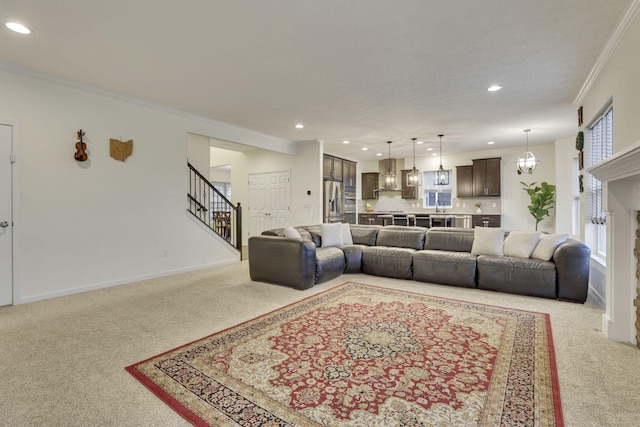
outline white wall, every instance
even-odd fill
[[[231,164],[232,203],[240,203],[243,208],[243,243],[246,244],[249,236],[249,210],[248,179],[250,174],[265,173],[288,170],[290,174],[291,206],[291,225],[305,225],[322,223],[322,143],[318,141],[298,143],[295,155],[286,154],[263,150],[240,152],[211,148],[211,164]],[[306,191],[312,192],[309,196]]]
[[[238,260],[237,254],[206,232],[186,212],[187,175],[187,134],[209,135],[284,152],[296,152],[293,144],[223,124],[131,101],[118,96],[84,90],[65,84],[0,68],[0,86],[2,90],[0,120],[16,123],[19,128],[18,152],[19,174],[19,216],[15,218],[15,247],[18,302],[32,301],[154,276]],[[122,163],[109,157],[109,138],[134,139],[133,154]],[[85,162],[74,161],[76,133],[81,127],[86,132],[89,160]]]

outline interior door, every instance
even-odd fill
[[[12,147],[12,126],[0,124],[0,305],[8,305],[13,303],[13,252],[12,248],[13,244],[12,207],[12,165],[11,161]]]
[[[249,236],[259,235],[262,231],[274,228],[285,227],[290,224],[290,190],[289,171],[271,172],[270,173],[254,174],[249,174],[249,205],[250,219]]]

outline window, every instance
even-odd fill
[[[436,184],[437,180],[437,171],[425,171],[423,174],[423,187],[424,191],[423,204],[423,208],[452,208],[452,186],[451,181],[446,185],[440,185]],[[451,170],[447,170],[448,174],[451,175]]]
[[[227,203],[223,199],[219,197],[212,191],[211,200],[211,208],[213,212],[220,211],[228,211],[229,207]],[[223,195],[229,200],[231,200],[231,183],[223,182],[216,182],[212,181],[211,184]]]
[[[613,154],[613,109],[610,104],[589,129],[590,131],[590,164],[594,165],[602,161]],[[602,183],[591,175],[590,185],[590,196],[591,200],[590,219],[595,228],[592,232],[593,244],[595,252],[603,257],[606,256],[606,216],[604,212],[603,199]]]

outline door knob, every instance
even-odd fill
[[[6,221],[2,221],[1,223],[0,221],[0,226],[1,228],[5,228],[9,226],[9,223]]]

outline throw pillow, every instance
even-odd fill
[[[285,228],[284,229],[284,233],[286,237],[301,239],[301,235],[293,226],[289,226]]]
[[[529,258],[540,239],[541,232],[537,231],[532,232],[530,231],[511,231],[504,240],[503,251],[505,256],[524,258]]]
[[[475,227],[474,232],[474,239],[471,251],[471,254],[478,255],[489,255],[502,256],[503,252],[504,230],[501,228]]]
[[[351,245],[353,244],[353,240],[350,228],[350,224],[348,223],[342,223],[342,231],[343,245]]]
[[[342,223],[331,223],[327,224],[323,223],[321,226],[322,243],[321,244],[322,247],[339,246],[343,245],[342,228]]]
[[[568,236],[567,234],[543,234],[530,257],[533,258],[547,261],[551,259],[556,248],[567,240]]]

